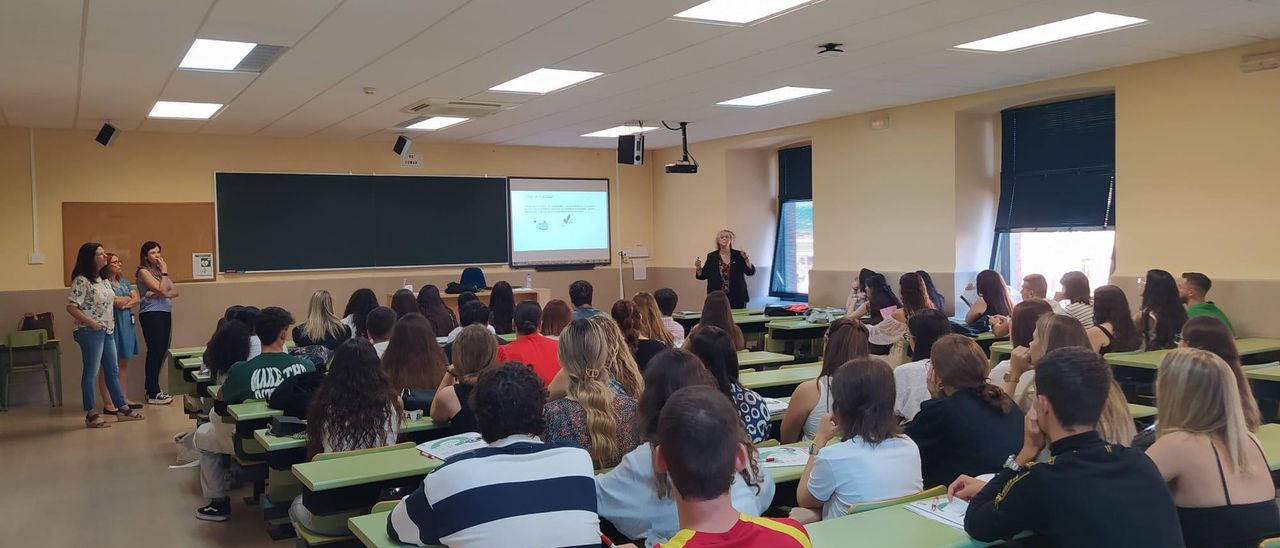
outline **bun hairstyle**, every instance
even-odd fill
[[[521,335],[530,335],[537,332],[540,326],[542,311],[540,305],[535,301],[528,300],[519,302],[515,307],[513,317],[513,323],[516,332]]]
[[[987,375],[987,360],[980,347],[974,340],[960,335],[950,334],[941,338],[933,344],[931,362],[934,373],[945,386],[958,390],[973,389],[978,390],[984,402],[1004,413],[1008,413],[1013,407],[1014,403],[1002,389],[988,382]]]

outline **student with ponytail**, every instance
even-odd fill
[[[611,468],[617,465],[623,456],[638,445],[641,431],[636,400],[611,388],[611,381],[608,366],[609,348],[604,333],[597,323],[584,319],[571,322],[562,332],[558,345],[558,354],[562,372],[568,379],[565,396],[548,402],[543,411],[546,422],[545,442],[560,443],[585,449],[591,456],[594,468]]]
[[[1000,471],[1008,455],[1016,453],[1023,443],[1023,413],[1002,389],[990,383],[986,377],[987,360],[978,344],[969,338],[958,335],[946,335],[933,344],[931,355],[931,368],[928,373],[928,389],[933,398],[922,403],[918,414],[906,427],[906,434],[914,440],[920,451],[924,486],[948,485],[962,474],[973,476]]]
[[[514,310],[513,324],[517,334],[516,340],[508,344],[497,347],[497,362],[502,363],[514,361],[530,365],[545,385],[549,384],[560,370],[557,354],[557,341],[539,333],[542,323],[542,309],[536,301],[526,300],[517,304]]]

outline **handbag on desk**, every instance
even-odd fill
[[[48,339],[55,339],[53,314],[49,312],[41,313],[25,313],[19,323],[19,330],[29,330],[44,329]]]

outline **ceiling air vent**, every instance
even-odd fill
[[[438,99],[433,98],[419,101],[402,108],[403,112],[423,117],[431,117],[440,116],[468,118],[472,119],[488,116],[504,110],[514,108],[516,104],[485,101],[477,101]]]
[[[252,72],[261,73],[275,61],[287,48],[283,46],[259,44],[247,54],[233,70],[236,72]]]

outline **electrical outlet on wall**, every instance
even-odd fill
[[[45,263],[45,257],[43,253],[39,252],[34,252],[29,254],[28,261],[28,265],[37,265]]]

